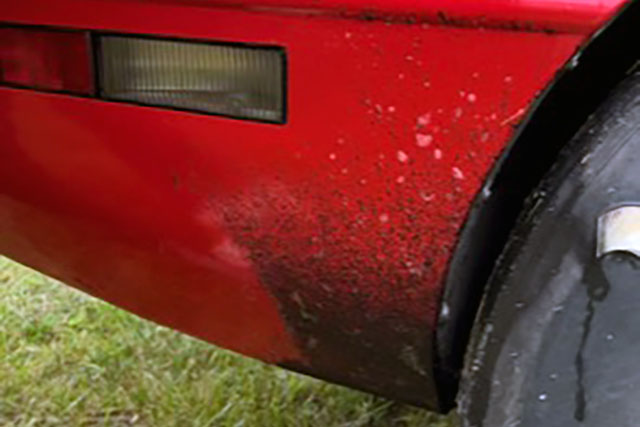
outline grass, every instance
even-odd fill
[[[0,425],[33,426],[92,426],[96,425],[129,426],[404,426],[448,427],[453,425],[452,417],[441,418],[427,412],[292,373],[242,357],[144,320],[65,286],[47,277],[0,257]]]

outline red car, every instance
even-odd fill
[[[640,373],[635,365],[640,347],[640,261],[640,79],[637,75],[640,3],[615,0],[5,0],[0,9],[0,253],[148,319],[267,362],[433,410],[448,411],[457,401],[465,426],[636,426],[640,417]]]

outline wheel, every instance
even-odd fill
[[[585,125],[563,152],[554,167],[528,201],[487,287],[468,351],[459,398],[459,410],[464,426],[574,427],[640,426],[640,257],[640,174],[640,76],[634,75],[621,84]]]

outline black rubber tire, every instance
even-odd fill
[[[640,77],[635,74],[622,83],[590,119],[563,152],[554,167],[531,197],[489,282],[476,323],[466,361],[458,402],[463,426],[569,427],[574,426],[605,427],[640,426],[640,260],[627,253],[611,253],[598,260],[596,256],[596,219],[605,212],[620,205],[640,204]]]

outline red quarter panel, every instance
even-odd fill
[[[617,2],[574,2],[575,14],[581,6],[595,11],[592,26],[572,27],[572,11],[553,33],[532,28],[500,29],[478,23],[467,29],[442,19],[439,24],[366,16],[366,21],[292,9],[236,6],[217,9],[213,3],[177,1],[153,2],[82,0],[24,0],[3,5],[0,18],[8,22],[284,46],[288,57],[288,124],[272,125],[0,87],[0,252],[137,314],[239,352],[348,385],[425,406],[437,407],[432,367],[432,343],[445,270],[472,199],[534,97]],[[457,2],[411,2],[416,7],[460,8]],[[515,2],[487,2],[494,12]],[[533,23],[541,9],[530,8]],[[385,4],[393,14],[393,1]]]

